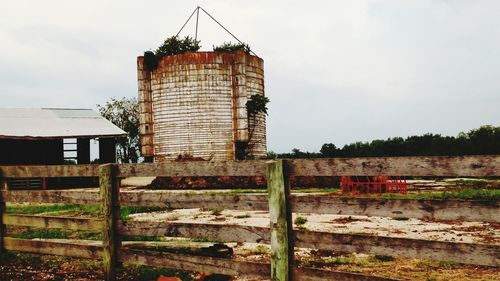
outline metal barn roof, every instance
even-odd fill
[[[125,132],[101,116],[96,112],[90,109],[67,109],[45,108],[37,109],[15,108],[0,108],[0,139],[45,138],[61,138],[84,137],[106,137],[121,136],[126,134]]]

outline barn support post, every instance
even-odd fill
[[[117,164],[107,164],[99,166],[99,178],[101,202],[101,212],[103,219],[102,225],[103,259],[103,263],[105,279],[107,281],[114,281],[116,277],[116,269],[118,265],[118,257],[120,245],[120,240],[118,234],[118,225],[120,218],[119,189],[118,180],[116,177]]]
[[[91,163],[90,154],[90,138],[78,138],[77,141],[77,163],[80,164],[89,164]]]
[[[5,207],[6,205],[3,199],[2,192],[4,188],[5,177],[4,179],[3,174],[3,173],[0,168],[0,185],[1,183],[0,190],[0,258],[3,258],[4,250],[4,246],[3,240],[5,235],[6,229],[3,223],[3,215],[5,211]]]
[[[292,242],[292,233],[291,210],[288,203],[289,183],[289,177],[286,171],[286,166],[282,160],[267,161],[267,178],[269,201],[270,222],[271,244],[271,280],[276,281],[287,281],[292,280],[291,271],[293,267],[293,258],[294,250]]]

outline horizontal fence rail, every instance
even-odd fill
[[[500,155],[492,155],[490,156],[444,156],[412,157],[389,157],[345,158],[307,159],[300,159],[286,160],[290,175],[299,176],[351,176],[355,175],[362,176],[392,175],[405,176],[443,176],[454,177],[458,176],[477,177],[483,177],[496,176],[500,175]]]
[[[0,166],[0,177],[9,178],[40,178],[47,177],[45,178],[54,177],[97,177],[99,165],[97,164],[84,164],[80,165],[48,165],[40,166],[36,165],[24,166]]]
[[[4,248],[7,250],[25,252],[40,254],[54,255],[92,259],[102,259],[102,247],[94,245],[90,245],[75,243],[66,243],[58,241],[50,241],[34,240],[5,237],[4,240]]]
[[[268,278],[270,274],[269,264],[263,263],[241,261],[229,259],[187,255],[182,254],[162,253],[155,251],[127,248],[129,247],[122,247],[119,258],[120,262],[151,266],[172,268],[192,271],[223,274],[230,275],[246,275],[255,277]],[[102,245],[97,245],[93,241],[91,244],[70,242],[20,239],[5,237],[4,248],[8,250],[33,253],[55,255],[93,259],[102,259]],[[293,270],[299,280],[308,280],[315,281],[328,280],[351,281],[358,280],[391,281],[396,281],[393,279],[370,276],[366,276],[361,274],[341,272],[299,267],[294,267]]]
[[[29,227],[48,228],[60,228],[70,230],[93,231],[102,231],[102,220],[98,219],[83,218],[65,217],[46,216],[30,215],[8,214],[3,214],[3,223],[6,225],[25,226]]]
[[[450,176],[487,177],[500,175],[500,155],[485,155],[483,156],[449,156],[407,157],[370,157],[348,158],[300,159],[286,160],[290,175],[299,176],[350,176],[354,175],[363,176],[389,175],[412,176]],[[117,171],[117,177],[121,178],[139,176],[160,176],[164,177],[181,176],[266,176],[266,160],[250,160],[248,161],[191,162],[172,162],[129,164],[120,164]],[[56,177],[98,177],[98,165],[94,164],[86,165],[60,165],[38,166],[0,166],[0,176],[7,178]]]

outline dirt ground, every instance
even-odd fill
[[[500,274],[497,268],[454,264],[415,259],[396,258],[384,256],[371,256],[359,254],[355,254],[344,256],[338,256],[333,253],[318,250],[298,249],[296,256],[297,263],[302,266],[313,267],[331,270],[360,273],[368,275],[381,276],[398,280],[447,281],[500,281]],[[41,256],[26,254],[17,254],[17,257],[11,257],[0,261],[0,280],[5,281],[32,280],[36,281],[63,280],[95,281],[103,280],[103,274],[99,262],[72,258],[49,256]],[[182,272],[173,270],[157,269],[125,265],[118,272],[117,281],[156,281],[159,275],[180,277],[184,281],[198,281],[200,277],[199,273]],[[250,261],[264,262],[269,260],[269,250],[267,246],[252,244],[239,244],[229,243],[234,250],[234,259]],[[219,276],[215,278],[202,281],[267,281],[268,279],[251,278],[243,276],[237,276],[230,279]]]
[[[302,222],[294,227],[315,231],[342,233],[353,233],[395,237],[500,245],[500,224],[477,222],[439,221],[426,221],[415,219],[404,220],[379,217],[329,215],[304,213],[305,214],[294,214],[292,220]],[[357,253],[347,255],[314,249],[296,249],[296,261],[298,265],[341,271],[361,273],[403,280],[447,281],[454,280],[500,280],[500,272],[499,268],[464,265],[415,259],[381,256],[373,256]],[[0,280],[102,280],[102,272],[99,266],[84,260],[57,257],[37,256],[42,260],[5,259],[0,262]],[[183,209],[133,214],[129,215],[129,221],[166,221],[211,224],[233,224],[265,227],[269,226],[269,212],[258,211],[212,210],[201,207],[194,209]],[[233,259],[260,262],[269,262],[270,256],[268,246],[248,243],[239,244],[227,243],[234,251]],[[144,270],[126,266],[126,270],[121,270],[118,280],[155,280],[154,274],[144,275]],[[243,281],[255,281],[260,280],[237,276],[234,280]],[[196,280],[197,274],[182,277],[184,281]],[[434,183],[423,182],[425,188],[435,189]],[[205,191],[172,191],[176,192],[191,192],[201,193]]]
[[[403,220],[381,217],[351,216],[304,213],[302,214],[293,214],[292,220],[296,222],[297,216],[306,219],[305,223],[300,225],[300,227],[313,231],[344,233],[371,234],[373,235],[447,241],[473,243],[484,243],[500,245],[500,224],[478,222],[440,221],[425,221],[417,219],[407,219]],[[140,221],[171,221],[191,223],[216,224],[234,224],[265,227],[269,227],[269,213],[263,211],[205,210],[201,208],[195,209],[182,209],[149,213],[130,214],[130,219]]]
[[[476,222],[442,222],[424,221],[415,219],[399,220],[377,217],[328,215],[312,214],[294,214],[293,219],[302,218],[301,228],[317,231],[343,233],[361,233],[386,236],[475,243],[500,244],[500,225]],[[497,268],[465,265],[416,259],[380,256],[373,256],[357,253],[347,255],[315,249],[296,249],[296,261],[300,266],[315,267],[324,269],[360,273],[403,280],[464,280],[500,280],[500,272]],[[1,280],[102,280],[102,272],[99,267],[84,260],[52,257],[56,260],[47,263],[37,262],[0,262],[0,272]],[[198,208],[196,209],[183,209],[133,214],[129,215],[129,221],[168,221],[210,224],[235,224],[267,227],[269,223],[268,213],[261,211],[207,210]],[[248,243],[226,243],[235,250],[232,259],[259,262],[269,262],[270,258],[268,245]],[[129,267],[121,272],[118,280],[155,280],[155,277],[145,277]],[[234,279],[240,281],[258,281],[262,280],[242,276]],[[165,238],[161,241],[185,241],[178,238]],[[85,243],[100,244],[96,241],[89,241]]]

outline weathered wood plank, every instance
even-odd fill
[[[137,264],[187,270],[198,272],[216,273],[235,276],[240,275],[263,278],[269,278],[270,274],[270,269],[269,264],[239,261],[228,259],[196,256],[166,253],[161,253],[153,251],[130,249],[123,249],[120,260],[125,263]],[[313,269],[309,268],[294,268],[293,273],[302,278],[297,280],[308,280],[306,281],[327,280],[351,281],[358,280],[389,281],[393,279],[349,273]]]
[[[55,203],[78,204],[99,204],[100,200],[99,193],[97,190],[45,190],[47,191],[39,190],[18,190],[14,191],[1,191],[3,200],[6,202],[17,203],[29,202],[32,203]]]
[[[413,258],[424,258],[437,260],[479,265],[498,266],[500,262],[500,245],[492,245],[425,240],[405,238],[398,238],[360,234],[352,234],[294,230],[295,246],[300,247],[318,249],[323,249],[341,252],[351,252],[397,256]],[[224,242],[245,242],[270,244],[270,229],[266,227],[212,224],[169,222],[137,222],[128,222],[120,227],[120,234],[127,235],[161,236],[195,238],[200,239],[205,239]]]
[[[493,222],[500,222],[500,200],[471,200],[449,199],[422,200],[414,199],[397,199],[346,197],[342,196],[314,195],[308,194],[306,195],[292,194],[290,201],[293,212],[302,213],[316,213],[327,214],[350,215],[377,216],[383,217],[428,219],[439,220],[453,220],[470,221]]]
[[[177,192],[165,191],[137,190],[135,191],[126,191],[120,192],[120,201],[122,205],[133,206],[179,208],[190,208],[223,209],[252,210],[268,210],[267,194],[224,194],[223,192],[205,193]],[[45,191],[37,190],[21,190],[17,191],[1,191],[5,202],[20,203],[26,202],[37,203],[56,203],[79,204],[100,204],[99,192],[95,190],[49,190]]]
[[[404,238],[399,238],[359,234],[332,233],[296,230],[294,233],[296,246],[300,247],[329,250],[340,252],[351,252],[364,253],[426,259],[441,261],[469,264],[491,266],[500,266],[500,245],[492,245],[424,240]]]
[[[287,212],[289,210],[287,202],[287,187],[283,165],[283,160],[267,161],[267,178],[269,201],[270,224],[271,244],[271,280],[276,281],[287,281],[292,279],[290,272],[292,264],[290,250],[293,254],[293,246],[289,246],[289,227],[292,223]]]
[[[195,271],[233,275],[245,275],[268,278],[270,273],[269,264],[250,262],[237,261],[229,259],[215,258],[203,256],[195,256],[165,253],[161,253],[154,251],[132,249],[126,248],[121,251],[120,260],[127,263],[140,264],[151,266],[164,267]],[[84,258],[93,259],[100,259],[102,247],[99,242],[90,244],[70,242],[41,240],[18,239],[5,237],[5,248],[8,250],[41,254],[55,255]],[[347,281],[360,280],[391,281],[392,279],[350,273],[311,269],[312,268],[294,268],[293,271],[301,280],[311,281],[322,280],[336,280]]]
[[[348,158],[308,159],[297,159],[289,160],[290,169],[290,173],[295,176],[350,176],[354,175],[363,176],[386,175],[413,176],[468,176],[475,177],[500,176],[500,155],[485,155],[483,156],[452,156],[406,157],[382,157]]]
[[[129,206],[180,208],[190,208],[223,209],[252,210],[268,210],[267,194],[247,194],[235,195],[216,192],[211,194],[206,193],[200,194],[185,192],[158,191],[144,190],[138,190],[136,191],[125,191],[120,193],[120,200],[121,204]],[[27,202],[36,203],[56,203],[79,204],[99,204],[100,200],[98,191],[92,190],[49,190],[45,191],[35,190],[22,190],[17,191],[2,191],[3,197],[6,202],[19,203]]]
[[[40,254],[56,255],[74,257],[93,259],[100,259],[102,248],[101,246],[72,243],[41,240],[19,239],[15,238],[5,237],[4,246],[6,250],[25,252]]]
[[[250,161],[214,161],[186,162],[178,162],[172,161],[156,163],[126,164],[120,164],[117,176],[121,178],[137,176],[161,176],[165,177],[184,176],[265,176],[265,161],[261,160],[254,160]]]
[[[93,231],[101,231],[102,229],[101,221],[97,219],[81,218],[63,217],[47,216],[27,215],[23,215],[3,214],[3,221],[5,225],[26,226],[32,227],[47,228],[59,228],[72,230]]]
[[[49,177],[97,177],[98,173],[98,165],[94,164],[86,164],[82,165],[43,165],[15,166],[0,166],[0,170],[6,178],[26,178]]]
[[[237,261],[229,259],[216,258],[167,253],[161,253],[153,251],[143,250],[125,248],[121,250],[120,260],[125,263],[128,263],[161,267],[199,272],[215,273],[231,275],[243,275],[259,277],[269,277],[270,273],[268,264],[249,262]]]
[[[292,211],[298,213],[320,213],[329,214],[416,218],[421,219],[474,221],[493,222],[500,222],[500,200],[475,200],[441,199],[430,200],[408,199],[363,198],[355,197],[303,194],[290,194],[290,202]],[[263,211],[268,210],[268,194],[227,194],[216,192],[208,194],[203,193],[140,190],[120,192],[120,201],[122,205],[139,206],[154,206],[172,208],[190,208],[223,209]],[[99,204],[99,196],[97,191],[87,190],[73,190],[57,191],[2,191],[3,198],[8,202],[60,203],[83,204]]]
[[[126,248],[121,251],[120,256],[120,261],[128,263],[187,270],[232,275],[245,275],[265,278],[269,277],[270,271],[269,264],[250,262],[237,261],[229,259],[215,258],[203,256],[195,256],[165,253],[161,253],[154,251],[132,249]],[[66,256],[93,259],[100,259],[102,247],[99,243],[85,244],[81,243],[41,240],[20,239],[5,237],[5,247],[7,250],[42,254]],[[357,280],[392,281],[393,279],[384,278],[351,273],[339,272],[306,268],[294,268],[293,271],[301,280],[309,281],[329,280],[352,281]]]
[[[155,222],[133,221],[129,221],[119,226],[119,231],[120,235],[135,236],[183,237],[197,239],[207,239],[213,241],[251,243],[270,243],[270,237],[269,228],[252,226],[236,225],[211,224],[193,223],[169,222],[167,221]]]
[[[226,209],[264,211],[268,211],[268,198],[267,194],[225,194],[222,192],[204,193],[188,192],[156,191],[144,190],[142,191],[128,191],[120,192],[120,200],[122,205],[151,207],[184,208]]]
[[[387,157],[349,158],[301,159],[290,159],[291,175],[300,176],[380,175],[425,176],[468,176],[479,177],[500,175],[500,155],[486,155],[482,156],[469,156]],[[261,160],[246,161],[193,162],[173,162],[130,164],[121,164],[117,173],[117,177],[144,176],[265,176],[265,161]],[[0,168],[5,178],[48,177],[94,177],[98,175],[98,165],[88,164],[84,165],[57,165],[35,166],[1,166]]]
[[[120,217],[119,190],[116,176],[117,164],[107,164],[99,166],[99,177],[101,201],[102,227],[103,253],[103,263],[105,279],[107,281],[114,281],[116,278],[116,270],[118,263],[118,258],[120,243],[118,232],[118,225]]]

